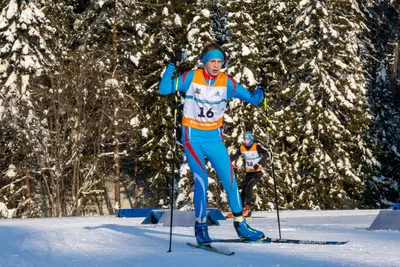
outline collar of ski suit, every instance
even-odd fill
[[[203,75],[206,80],[215,80],[218,78],[218,74],[217,76],[212,76],[208,74],[205,70],[204,68],[203,71]]]

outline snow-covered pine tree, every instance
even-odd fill
[[[254,117],[254,121],[256,136],[272,154],[275,168],[273,174],[270,160],[266,161],[265,169],[267,174],[258,184],[256,191],[256,196],[259,208],[263,210],[268,209],[275,209],[275,193],[273,189],[274,183],[274,175],[277,186],[277,192],[278,202],[281,207],[287,208],[291,208],[291,197],[287,198],[290,194],[292,181],[290,176],[288,160],[285,153],[276,153],[281,152],[275,141],[278,137],[278,131],[276,127],[276,117],[274,114],[277,105],[281,100],[278,94],[286,84],[286,75],[288,67],[292,64],[291,60],[286,58],[285,52],[291,32],[291,13],[295,8],[295,4],[293,1],[285,2],[273,0],[267,1],[254,1],[251,7],[251,13],[255,23],[255,30],[257,33],[257,38],[256,45],[258,49],[258,57],[260,66],[269,78],[270,84],[266,90],[265,106],[262,106],[262,111],[257,110],[257,116]],[[257,69],[256,75],[260,74],[259,69]]]
[[[4,10],[2,9],[4,8],[8,5],[8,1],[2,1],[0,4],[0,10]]]
[[[399,104],[400,100],[398,76],[398,57],[399,33],[399,7],[392,4],[392,1],[383,0],[381,1],[362,1],[369,31],[365,42],[368,53],[363,62],[371,77],[369,81],[369,91],[368,93],[370,106],[374,117],[374,124],[371,130],[371,137],[380,149],[377,157],[380,164],[379,168],[376,168],[373,176],[366,184],[366,190],[364,195],[363,206],[370,208],[384,208],[391,205],[399,200],[400,171],[398,167],[400,163],[399,143],[400,129]]]
[[[223,46],[228,56],[228,63],[226,72],[231,75],[238,82],[250,90],[254,90],[257,85],[259,73],[259,67],[262,62],[259,57],[260,53],[258,46],[258,39],[260,32],[256,31],[258,26],[254,19],[257,14],[254,7],[255,3],[251,1],[221,1],[221,5],[227,14],[227,19],[225,31],[228,35]],[[259,142],[263,142],[261,136],[265,128],[265,115],[261,106],[257,107],[244,102],[238,99],[232,99],[228,104],[229,106],[228,111],[225,115],[224,119],[226,128],[224,130],[226,139],[225,142],[229,152],[233,155],[239,148],[242,135],[246,130],[254,130]],[[256,203],[254,207],[259,207],[264,206],[267,201],[265,197],[255,194]],[[242,180],[245,174],[243,168],[239,168],[236,174],[238,182]],[[240,161],[233,163],[237,165]]]
[[[148,133],[143,145],[144,154],[139,158],[139,168],[141,173],[147,180],[147,185],[146,190],[151,194],[151,198],[147,198],[146,205],[168,207],[170,206],[170,199],[172,171],[172,160],[174,161],[175,167],[175,173],[173,176],[175,180],[175,195],[176,197],[179,167],[181,159],[182,148],[177,144],[174,160],[172,157],[172,152],[174,120],[173,121],[174,114],[173,110],[175,98],[174,95],[163,97],[158,94],[158,83],[167,63],[176,50],[180,50],[186,44],[186,38],[185,31],[193,8],[192,4],[185,1],[170,1],[168,4],[163,1],[150,1],[146,7],[145,12],[147,18],[146,23],[147,30],[143,42],[143,56],[141,60],[140,74],[142,78],[140,82],[141,90],[141,105],[147,116],[145,121]],[[178,116],[177,122],[178,126],[180,121]],[[176,129],[180,133],[179,125]],[[178,111],[182,108],[178,106]]]
[[[230,41],[230,30],[227,26],[228,20],[228,12],[224,5],[227,3],[223,2],[225,3],[219,3],[222,1],[216,0],[212,0],[210,1],[211,5],[211,10],[212,26],[214,34],[218,44],[222,45]]]
[[[289,83],[280,93],[280,97],[284,100],[275,114],[277,118],[276,127],[279,131],[278,145],[287,156],[295,182],[296,191],[292,196],[294,207],[322,209],[333,208],[353,208],[359,206],[363,190],[364,183],[369,176],[375,160],[370,149],[364,139],[371,119],[367,104],[365,82],[362,64],[359,55],[359,40],[365,29],[361,12],[356,1],[341,2],[331,1],[303,0],[298,2],[298,8],[292,13],[293,23],[288,49],[284,52],[291,57],[291,65],[288,71],[291,76]]]
[[[257,46],[258,33],[255,29],[256,25],[251,13],[251,1],[242,0],[244,1],[227,1],[225,7],[228,13],[227,24],[226,26],[230,31],[229,42],[225,43],[223,47],[229,58],[228,65],[226,72],[234,77],[238,82],[247,87],[254,87],[257,83],[254,72],[258,69],[260,61],[258,57],[259,52]]]
[[[31,199],[27,197],[27,194],[26,194],[28,186],[25,181],[25,176],[24,167],[18,170],[14,164],[10,164],[7,169],[2,169],[1,177],[0,188],[0,204],[4,210],[0,214],[0,218],[4,218],[27,217],[32,215],[31,209],[30,211],[27,205],[32,204]]]
[[[0,153],[6,153],[1,156],[4,160],[1,167],[3,171],[13,165],[18,175],[6,177],[9,183],[6,188],[18,187],[10,192],[13,204],[7,203],[8,209],[16,208],[16,216],[24,217],[40,215],[40,211],[32,210],[32,202],[30,194],[30,189],[37,189],[40,184],[40,167],[36,158],[41,155],[43,140],[41,132],[42,124],[40,111],[35,109],[37,104],[35,95],[40,93],[38,88],[32,85],[32,80],[45,74],[54,59],[53,55],[46,42],[53,29],[49,25],[49,21],[35,2],[10,0],[1,11],[0,18],[0,35],[2,45],[0,49],[0,73],[1,81],[0,114],[1,128],[0,139],[4,144],[6,149],[1,149]]]
[[[199,0],[197,0],[192,9],[193,17],[187,26],[186,35],[187,43],[186,47],[187,56],[187,60],[190,66],[198,67],[202,64],[199,59],[199,56],[203,47],[207,44],[211,42],[216,42],[215,34],[213,28],[213,18],[216,16],[213,13],[213,6],[210,2],[206,2]]]

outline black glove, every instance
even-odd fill
[[[269,82],[268,76],[264,74],[263,74],[259,77],[259,81],[258,86],[264,88],[265,90],[268,86]]]
[[[181,62],[182,60],[182,54],[181,50],[174,50],[174,53],[169,61],[171,64],[176,65],[177,65],[177,62]]]
[[[259,167],[258,163],[257,165],[256,163],[253,167],[254,170],[257,170]]]

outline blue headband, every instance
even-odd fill
[[[219,50],[212,50],[208,52],[202,57],[202,62],[204,66],[207,62],[208,61],[212,59],[222,59],[220,60],[224,61],[224,57],[223,53]]]

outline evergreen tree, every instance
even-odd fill
[[[7,188],[11,188],[24,177],[25,184],[13,192],[20,193],[13,196],[14,200],[11,208],[16,208],[18,216],[31,216],[35,213],[32,209],[30,192],[31,188],[36,188],[39,183],[36,176],[41,170],[36,158],[41,156],[43,136],[41,131],[42,125],[40,111],[35,109],[36,104],[35,95],[39,93],[32,83],[33,79],[44,75],[54,60],[53,54],[46,43],[53,29],[49,26],[49,22],[42,11],[34,2],[11,0],[2,10],[0,16],[0,35],[2,46],[0,50],[0,70],[1,82],[0,113],[1,131],[0,138],[7,149],[2,149],[0,153],[8,153],[3,155],[4,161],[2,165],[3,170],[11,165],[15,167],[17,175],[7,177],[10,184]]]
[[[293,18],[292,14],[295,9],[296,3],[293,1],[285,2],[271,0],[267,1],[254,1],[251,10],[252,15],[255,21],[255,29],[258,34],[256,44],[259,52],[258,57],[260,67],[269,78],[270,84],[266,89],[263,110],[258,109],[254,111],[256,116],[253,117],[254,130],[258,140],[264,144],[272,155],[274,163],[274,174],[272,171],[272,162],[267,161],[265,166],[266,174],[259,183],[256,190],[256,197],[260,200],[258,204],[261,209],[275,209],[275,193],[273,189],[275,182],[277,185],[277,196],[279,205],[288,208],[292,208],[292,189],[291,185],[293,181],[290,174],[290,170],[288,159],[285,153],[280,151],[279,142],[274,142],[278,139],[279,133],[276,126],[277,118],[275,111],[279,109],[282,99],[280,93],[287,85],[287,76],[288,70],[292,62],[290,56],[286,54],[286,49],[289,44],[289,38],[291,34],[291,27]],[[258,68],[256,74],[259,75]]]
[[[225,3],[220,3],[220,1],[218,0],[211,0],[211,7],[210,12],[211,10],[212,25],[213,31],[218,44],[222,45],[228,42],[229,42],[231,33],[229,27],[227,26],[228,22],[228,12],[224,5]]]
[[[216,41],[215,34],[213,28],[213,17],[216,17],[213,13],[213,6],[208,2],[199,0],[192,6],[193,19],[189,23],[187,27],[187,50],[186,48],[188,65],[197,67],[201,65],[199,58],[202,48],[208,43]]]
[[[286,52],[292,57],[289,71],[291,76],[288,86],[280,93],[282,98],[286,100],[275,114],[278,118],[277,127],[280,131],[278,141],[283,153],[286,153],[290,164],[294,182],[291,186],[297,188],[292,198],[296,208],[350,208],[359,206],[364,184],[375,162],[372,153],[364,139],[371,119],[367,105],[364,76],[361,62],[358,54],[359,40],[364,29],[359,7],[355,1],[343,2],[300,1],[297,9],[293,15],[294,20],[290,44]]]
[[[163,97],[158,94],[158,83],[168,61],[172,55],[182,48],[186,42],[185,30],[188,24],[188,14],[191,14],[192,3],[185,1],[172,1],[166,4],[161,1],[151,1],[145,10],[147,30],[144,37],[143,56],[141,60],[140,72],[142,79],[140,84],[141,88],[142,102],[143,111],[147,114],[146,121],[148,129],[148,136],[143,146],[145,151],[143,155],[140,159],[140,167],[141,173],[147,177],[148,189],[152,196],[146,204],[152,206],[158,206],[169,207],[170,203],[171,182],[171,178],[175,179],[175,197],[178,189],[177,186],[180,157],[182,149],[178,146],[173,159],[172,153],[174,122],[174,113],[173,109],[175,100],[174,96]],[[172,164],[175,164],[175,172],[172,176]],[[178,123],[177,131],[181,131]],[[181,106],[177,108],[180,110]]]
[[[259,68],[262,63],[260,59],[259,40],[260,33],[259,26],[254,19],[257,15],[254,7],[256,4],[251,1],[222,1],[227,13],[227,20],[225,32],[229,33],[223,46],[228,55],[229,60],[226,72],[232,75],[235,80],[250,90],[254,90],[257,85],[257,80],[260,73]],[[242,135],[246,130],[254,130],[257,139],[260,143],[264,141],[262,137],[265,127],[265,115],[261,107],[253,106],[238,99],[232,99],[229,103],[229,108],[224,118],[225,122],[225,142],[229,152],[234,153],[239,149]],[[254,207],[264,207],[268,201],[265,197],[265,191],[262,196],[258,195],[259,191],[257,190],[255,197],[257,200]],[[244,168],[239,168],[236,174],[239,183],[245,177]],[[233,164],[240,165],[241,160]],[[256,188],[259,189],[259,183]]]
[[[375,171],[375,175],[368,181],[363,203],[365,207],[382,208],[390,204],[399,200],[399,166],[400,155],[398,151],[399,145],[400,120],[398,104],[400,100],[398,77],[398,46],[399,10],[388,1],[378,1],[370,2],[363,1],[366,15],[369,32],[366,41],[366,48],[369,52],[364,60],[364,64],[371,77],[369,84],[369,102],[374,115],[374,124],[371,130],[371,136],[376,144],[380,147],[380,152],[378,158],[380,165]]]

